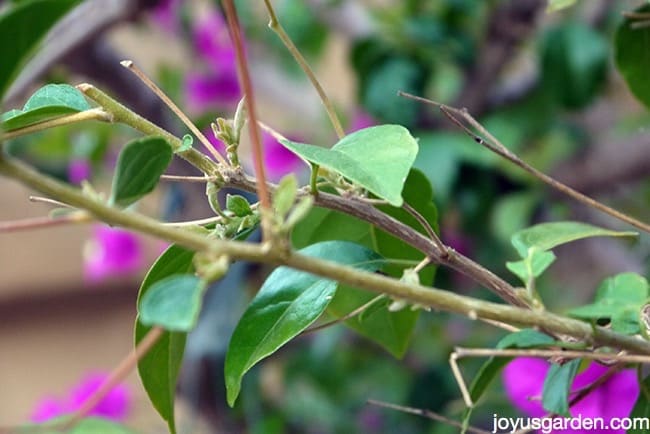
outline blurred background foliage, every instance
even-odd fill
[[[557,196],[523,172],[480,147],[428,106],[397,96],[398,89],[455,106],[465,107],[505,144],[532,165],[644,221],[649,219],[650,116],[629,90],[614,62],[630,77],[625,49],[647,54],[650,47],[627,34],[616,36],[623,14],[642,5],[640,1],[590,0],[557,12],[547,12],[546,0],[403,0],[275,0],[280,22],[323,80],[349,130],[384,122],[406,125],[421,145],[416,164],[431,182],[442,240],[515,284],[504,264],[516,256],[508,241],[515,231],[540,221],[581,220],[624,230],[622,225]],[[226,408],[223,379],[223,361],[228,338],[248,299],[259,286],[266,271],[248,264],[236,264],[225,280],[210,291],[198,329],[190,336],[180,386],[181,395],[219,432],[282,433],[452,433],[458,428],[365,404],[368,398],[428,409],[457,420],[464,407],[446,359],[454,345],[492,347],[503,333],[461,318],[435,312],[421,314],[402,360],[340,325],[300,338],[259,365],[245,378],[242,397],[233,411]],[[184,131],[179,123],[117,64],[127,52],[136,62],[152,55],[138,45],[138,35],[154,33],[157,53],[145,64],[168,94],[185,108],[203,129],[218,116],[232,118],[239,91],[230,79],[235,70],[217,1],[139,1],[129,12],[102,26],[49,67],[39,81],[66,82],[89,81],[112,92],[147,117],[182,135]],[[245,31],[255,83],[262,99],[261,117],[287,136],[328,147],[336,141],[309,83],[278,39],[266,26],[267,18],[261,2],[236,1]],[[590,299],[597,283],[607,275],[623,271],[647,272],[649,245],[645,238],[633,245],[613,240],[589,240],[558,249],[559,262],[537,284],[548,308],[561,312]],[[117,150],[133,133],[125,128],[94,125],[56,129],[10,142],[7,149],[63,180],[68,178],[70,161],[81,159],[90,163],[94,180],[108,179]],[[207,217],[201,189],[167,185],[158,211],[169,220]],[[497,383],[475,414],[472,424],[490,429],[493,412],[505,417],[513,414]],[[492,295],[456,273],[438,268],[434,286],[492,300]],[[131,28],[134,47],[125,46],[105,29],[118,24]],[[471,379],[482,361],[469,360],[462,363],[466,379]],[[201,39],[201,26],[207,19],[216,37],[208,42]],[[26,88],[10,91],[9,101],[19,101]],[[191,419],[179,420],[181,432],[191,432]],[[269,145],[271,159],[289,158]],[[167,60],[166,45],[183,54]],[[305,168],[298,164],[289,168],[304,175]],[[190,173],[181,164],[174,173]],[[643,100],[643,88],[632,89]]]

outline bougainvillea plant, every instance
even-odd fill
[[[214,119],[208,139],[130,59],[121,63],[177,113],[190,132],[178,136],[141,116],[92,84],[49,84],[35,91],[20,108],[3,113],[0,175],[15,179],[64,206],[49,217],[54,224],[97,221],[93,244],[87,251],[87,277],[93,280],[138,269],[143,261],[136,232],[156,237],[171,244],[151,266],[139,288],[134,352],[107,377],[92,377],[68,398],[46,401],[33,418],[37,424],[16,428],[49,432],[130,432],[116,422],[124,413],[128,396],[116,386],[136,366],[148,397],[173,434],[177,432],[174,407],[175,392],[189,332],[195,329],[209,285],[226,278],[237,262],[247,261],[275,267],[252,297],[230,337],[224,362],[225,400],[232,408],[246,391],[241,382],[250,370],[298,337],[340,322],[400,359],[407,353],[419,317],[447,313],[506,330],[495,348],[455,348],[448,357],[464,410],[454,421],[423,409],[418,413],[464,431],[483,432],[472,425],[473,410],[493,379],[503,372],[505,392],[515,407],[532,418],[558,419],[573,416],[650,420],[650,394],[642,365],[650,361],[648,284],[644,276],[626,271],[607,278],[598,287],[594,301],[561,313],[552,312],[538,289],[539,279],[556,260],[554,248],[578,240],[597,237],[624,238],[647,237],[650,225],[581,194],[528,164],[473,118],[470,112],[410,94],[418,80],[405,82],[401,96],[408,104],[433,104],[477,149],[482,145],[545,185],[623,223],[633,230],[612,230],[576,221],[544,222],[509,234],[518,258],[504,265],[521,281],[516,286],[467,256],[472,250],[460,236],[440,235],[438,211],[433,200],[437,186],[415,165],[421,143],[407,126],[381,122],[382,117],[408,116],[411,105],[377,108],[379,73],[369,74],[362,99],[375,108],[372,117],[360,111],[346,133],[330,100],[302,55],[280,24],[270,0],[264,0],[271,27],[317,89],[337,139],[313,144],[308,136],[296,141],[259,119],[242,29],[232,0],[222,1],[223,14],[214,10],[191,29],[204,70],[188,75],[184,92],[191,110],[205,110],[216,101],[232,107],[231,117]],[[6,150],[13,140],[64,125],[80,128],[89,120],[129,126],[143,136],[122,145],[107,194],[98,193],[92,182],[89,158],[68,161],[68,182],[39,170]],[[0,34],[15,41],[1,46],[0,91],[5,92],[21,70],[24,60],[51,26],[79,3],[72,0],[36,0],[12,3],[0,17]],[[138,202],[157,188],[160,179],[175,178],[166,172],[175,159],[185,160],[200,174],[183,180],[206,183],[207,202],[215,215],[203,220],[168,223],[139,212]],[[648,103],[647,66],[648,6],[627,15],[618,28],[616,62],[631,91],[642,101]],[[433,285],[436,268],[453,270],[492,293],[469,296]],[[545,47],[549,65],[563,60],[553,49],[576,38],[593,36],[587,28],[550,30]],[[593,84],[561,95],[567,108],[582,106],[599,86],[599,68],[595,68]],[[383,73],[397,68],[407,76],[420,59],[389,59],[381,53]],[[488,358],[467,385],[457,360],[470,357]],[[246,131],[251,141],[251,164],[247,164],[239,149]],[[583,53],[586,64],[600,59],[600,46],[596,43]],[[166,10],[157,15],[173,31],[179,30]],[[574,2],[550,1],[550,10],[568,7]],[[300,171],[310,172],[302,185]],[[115,421],[89,417],[104,414]],[[248,240],[258,230],[260,241]]]

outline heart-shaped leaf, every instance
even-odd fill
[[[511,241],[514,246],[522,258],[527,258],[529,248],[535,248],[541,251],[549,250],[559,245],[567,243],[584,238],[608,236],[615,237],[632,237],[639,235],[635,232],[623,232],[608,230],[584,223],[567,221],[565,222],[559,222],[543,223],[527,228],[516,233],[512,236]]]
[[[26,103],[22,110],[12,110],[2,115],[2,127],[5,131],[9,131],[35,124],[66,115],[90,109],[91,108],[81,92],[74,87],[66,84],[48,84],[34,93]]]
[[[615,59],[617,67],[634,96],[646,106],[650,108],[650,81],[647,79],[650,68],[650,56],[647,55],[650,51],[650,28],[647,26],[641,26],[637,27],[633,26],[634,21],[628,18],[624,18],[620,23],[615,36]],[[640,14],[647,14],[650,10],[650,5],[646,3],[634,11]]]
[[[625,334],[636,334],[640,332],[639,321],[639,315],[648,298],[649,285],[646,279],[634,273],[622,273],[606,279],[598,287],[594,303],[578,307],[568,311],[569,315],[580,318],[595,320],[603,318],[611,320],[611,328],[615,331]]]
[[[154,345],[138,362],[138,371],[144,387],[153,405],[167,423],[171,433],[175,434],[174,401],[177,380],[184,352],[187,333],[164,331],[161,337]],[[193,262],[194,252],[173,244],[159,257],[149,271],[140,288],[138,298],[138,304],[155,283],[175,274],[185,274],[193,272]],[[138,317],[135,326],[135,340],[136,346],[152,328],[141,323]]]
[[[373,193],[380,198],[387,200],[391,205],[399,207],[403,202],[401,193],[408,174],[415,160],[418,150],[417,142],[411,135],[407,129],[398,125],[381,125],[360,130],[346,136],[330,149],[308,144],[294,142],[287,140],[281,140],[282,145],[309,162],[339,173],[353,182]]]
[[[162,137],[147,137],[142,139],[134,140],[128,143],[119,154],[112,186],[111,203],[121,207],[125,207],[135,202],[145,195],[153,191],[163,173],[172,160],[173,152],[171,146]]]
[[[530,280],[538,277],[556,260],[556,255],[549,251],[541,251],[534,248],[531,248],[528,255],[523,260],[511,262],[506,262],[506,267],[512,272],[519,277],[524,284],[528,285]]]
[[[225,364],[225,374],[228,404],[232,407],[240,391],[242,376],[260,360],[270,355],[309,326],[322,314],[336,292],[338,282],[286,267],[280,267],[271,273],[244,313],[233,333],[227,352]],[[330,241],[312,245],[299,251],[305,255],[325,259],[367,270],[376,270],[382,263],[381,257],[365,247],[350,242]]]
[[[79,2],[79,0],[33,0],[31,1],[23,1],[15,5],[7,6],[6,12],[0,16],[0,41],[4,41],[0,46],[0,101],[5,93],[11,82],[21,70],[27,58],[33,51],[37,44],[57,21]]]

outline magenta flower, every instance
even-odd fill
[[[41,423],[56,417],[71,413],[79,409],[86,399],[90,397],[92,393],[96,391],[107,378],[107,374],[97,373],[93,373],[87,375],[81,382],[72,389],[66,398],[62,399],[58,399],[54,397],[47,397],[42,399],[37,405],[32,415],[31,420],[37,423]],[[107,394],[90,413],[90,415],[112,420],[118,422],[123,421],[128,414],[131,400],[128,388],[124,385],[118,385]]]
[[[349,133],[366,128],[376,125],[377,123],[374,118],[364,111],[357,109],[354,114],[351,121],[348,129],[348,133]]]
[[[84,159],[75,159],[69,162],[68,169],[68,179],[71,184],[79,185],[82,181],[90,178],[91,172],[91,166],[88,160]]]
[[[202,73],[190,72],[186,78],[185,85],[186,98],[189,106],[198,111],[202,111],[215,105],[229,105],[239,101],[241,93],[238,84],[235,52],[228,34],[228,30],[223,18],[219,12],[215,10],[206,14],[199,20],[194,29],[193,36],[194,47],[199,56],[207,66],[207,72]]]
[[[161,0],[151,12],[151,16],[154,22],[155,22],[166,31],[174,33],[178,30],[178,10],[180,6],[180,0]]]
[[[264,151],[265,166],[269,180],[275,182],[280,180],[286,174],[298,171],[304,166],[299,157],[294,154],[277,141],[274,137],[263,131],[262,136]],[[301,141],[296,138],[295,141]]]
[[[97,282],[112,276],[116,276],[133,273],[139,271],[143,264],[142,246],[138,238],[133,234],[125,230],[96,225],[93,235],[93,239],[87,244],[87,248],[84,253],[85,259],[85,274],[87,279],[92,282]]]
[[[639,393],[639,388],[635,371],[628,369],[616,373],[571,408],[570,412],[573,417],[580,415],[583,419],[588,418],[601,417],[607,422],[613,418],[621,418],[628,417],[633,408]],[[550,365],[540,358],[516,358],[505,367],[503,374],[503,381],[506,394],[514,406],[530,417],[544,417],[547,413],[541,405],[541,399],[544,381]],[[607,368],[597,363],[591,363],[587,369],[576,376],[571,388],[573,393],[591,384],[606,372]],[[624,434],[625,430],[572,430],[554,430],[554,433],[567,434],[592,433],[617,433]]]

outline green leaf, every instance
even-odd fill
[[[91,108],[85,99],[82,93],[74,87],[66,84],[49,84],[36,91],[25,104],[22,110],[12,110],[2,115],[2,127],[5,131],[9,131],[35,124],[66,115],[80,112]]]
[[[555,12],[565,8],[573,6],[576,2],[578,0],[548,0],[547,12]]]
[[[234,195],[228,194],[226,198],[226,208],[230,211],[234,213],[238,217],[244,217],[248,215],[253,214],[249,203],[247,199],[240,195]]]
[[[6,11],[0,18],[0,41],[4,41],[0,46],[0,99],[1,101],[10,84],[22,69],[27,58],[34,50],[37,44],[57,21],[79,2],[79,0],[34,0],[32,1],[24,1],[12,7],[8,7]]]
[[[650,82],[647,78],[650,67],[650,30],[648,26],[633,28],[632,25],[635,21],[627,18],[622,20],[617,30],[614,43],[615,49],[615,61],[618,69],[634,96],[648,108],[650,108]],[[644,4],[634,12],[647,14],[650,10],[650,4]]]
[[[544,88],[560,103],[565,107],[575,109],[584,107],[593,100],[599,90],[603,88],[607,74],[608,50],[608,43],[602,35],[584,23],[576,21],[567,21],[549,30],[545,35],[542,50],[542,77]]]
[[[403,357],[408,347],[413,330],[419,316],[420,311],[407,308],[395,312],[389,311],[390,299],[378,301],[370,310],[345,321],[345,325],[354,330],[361,335],[377,343],[397,358]],[[376,297],[376,294],[345,286],[341,286],[328,307],[328,312],[337,318],[341,318]]]
[[[277,214],[283,218],[286,216],[294,204],[297,193],[297,180],[294,174],[290,173],[281,179],[273,196],[273,206]]]
[[[552,364],[549,370],[543,386],[542,401],[543,408],[548,412],[552,414],[556,414],[567,417],[571,416],[569,412],[569,395],[572,384],[581,363],[581,359],[574,359],[562,365]]]
[[[190,134],[185,134],[182,138],[182,142],[181,146],[177,149],[176,153],[184,152],[189,150],[192,148],[194,139],[193,138]]]
[[[640,385],[640,392],[635,404],[629,417],[633,420],[643,421],[647,422],[650,418],[650,376],[647,376]],[[647,425],[645,427],[637,426],[633,429],[628,430],[626,434],[645,434],[648,432]]]
[[[533,247],[541,251],[549,250],[559,245],[585,238],[606,236],[617,237],[631,237],[639,235],[635,232],[621,232],[609,230],[578,222],[565,221],[567,222],[558,222],[544,223],[533,226],[518,232],[512,236],[511,241],[514,246],[522,258],[528,257],[528,249]]]
[[[555,261],[556,257],[551,251],[541,251],[535,248],[530,248],[527,256],[523,260],[512,262],[506,262],[506,267],[512,272],[520,278],[525,285],[528,285],[530,280],[538,277]]]
[[[139,307],[139,318],[142,323],[150,326],[157,325],[171,331],[182,331],[187,332],[193,329],[198,318],[206,285],[199,277],[192,275],[173,275],[155,283],[140,300]]]
[[[117,164],[112,186],[111,203],[123,207],[130,205],[152,191],[158,183],[160,177],[171,162],[173,154],[171,146],[162,137],[148,137],[131,141],[123,148],[118,157]]]
[[[309,162],[339,173],[353,182],[368,190],[380,198],[387,200],[393,206],[401,206],[403,202],[401,193],[409,171],[414,162],[418,150],[418,146],[416,141],[405,128],[397,125],[381,125],[360,130],[346,136],[330,149],[312,145],[283,140],[280,142],[287,148]]]
[[[636,334],[640,332],[639,321],[640,311],[647,302],[649,285],[646,279],[634,273],[622,273],[606,279],[598,287],[594,303],[571,309],[568,314],[578,318],[596,320],[603,318],[611,320],[611,326],[614,331],[625,334]]]
[[[274,352],[313,323],[322,313],[330,302],[336,290],[337,282],[285,267],[278,267],[267,279],[244,313],[233,333],[227,352],[225,364],[225,373],[228,403],[232,407],[240,391],[242,377],[256,363]],[[381,258],[375,253],[362,246],[347,242],[331,241],[313,245],[301,250],[301,254],[333,261],[373,272],[381,265]]]
[[[138,363],[138,371],[144,387],[153,405],[162,417],[168,424],[170,432],[175,434],[174,401],[176,386],[185,347],[187,333],[164,331],[162,335],[152,348]],[[173,244],[159,257],[149,271],[140,288],[138,298],[138,304],[155,283],[173,275],[190,273],[194,271],[193,262],[194,252]],[[136,346],[152,328],[142,324],[138,318],[135,325],[135,340]]]
[[[293,229],[292,238],[293,244],[298,248],[317,242],[335,239],[356,242],[376,251],[386,258],[413,261],[413,265],[393,264],[389,259],[383,269],[387,274],[400,279],[405,268],[411,267],[421,260],[424,255],[418,250],[398,239],[379,230],[368,223],[344,214],[315,207],[305,219]],[[388,302],[381,302],[373,305],[367,312],[345,322],[345,325],[380,345],[397,358],[404,355],[420,312],[419,310],[404,309],[397,312],[388,311]],[[433,193],[428,180],[421,172],[412,169],[405,184],[403,194],[405,201],[420,213],[436,229],[437,211],[433,202]],[[341,317],[353,311],[371,300],[376,295],[370,292],[341,286],[338,290],[333,300],[328,307],[328,312],[336,317]],[[381,210],[421,232],[426,232],[411,215],[401,209],[382,205]],[[430,266],[420,271],[420,281],[425,285],[431,285],[436,267]]]
[[[72,429],[67,432],[70,434],[131,434],[134,432],[126,427],[105,419],[88,417],[90,418],[85,418],[78,422]]]
[[[523,329],[507,335],[499,341],[496,347],[499,349],[516,348],[524,349],[529,348],[543,347],[552,345],[556,342],[552,337],[533,329]]]
[[[519,331],[509,334],[504,337],[497,343],[496,348],[501,349],[516,348],[523,349],[541,347],[546,347],[554,344],[555,340],[549,336],[533,329],[523,329]],[[481,397],[491,382],[501,370],[513,357],[492,357],[482,365],[470,386],[470,397],[475,404]]]

